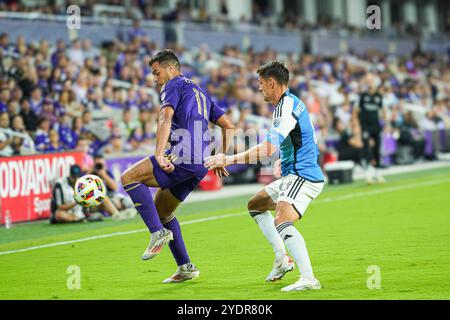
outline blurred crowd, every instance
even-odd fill
[[[29,12],[47,14],[66,15],[66,10],[69,5],[75,4],[80,7],[83,16],[95,16],[95,5],[110,5],[116,9],[96,13],[101,16],[148,20],[157,20],[167,22],[177,22],[181,21],[215,25],[223,29],[247,30],[255,27],[259,28],[264,27],[268,29],[280,28],[287,30],[300,30],[305,33],[314,30],[330,31],[356,34],[371,33],[367,28],[358,28],[347,24],[343,21],[319,10],[316,23],[310,23],[304,18],[302,10],[289,7],[285,7],[283,12],[276,14],[269,1],[252,1],[251,17],[241,16],[238,22],[230,18],[228,5],[226,0],[220,0],[218,6],[218,12],[212,14],[207,11],[205,2],[200,1],[195,9],[189,6],[188,1],[179,0],[173,8],[168,8],[166,0],[132,0],[127,7],[122,0],[85,0],[48,1],[47,3],[39,1],[28,3],[17,0],[0,0],[0,11]],[[392,26],[383,30],[390,36],[395,37],[424,35],[427,31],[422,25],[404,22],[402,18],[392,22]],[[450,23],[445,21],[445,32],[450,33]],[[120,6],[124,10],[115,10]]]
[[[148,153],[154,149],[157,118],[160,104],[159,93],[153,81],[148,61],[160,48],[146,37],[137,22],[125,42],[117,40],[101,46],[94,46],[89,39],[77,39],[69,43],[59,40],[56,44],[45,41],[27,43],[22,36],[12,40],[7,33],[0,34],[0,156],[9,156],[29,153],[32,139],[37,152],[42,153],[76,150],[84,151],[93,156],[97,154]],[[383,112],[380,119],[383,134],[395,141],[413,146],[416,158],[423,157],[421,142],[424,131],[450,128],[450,65],[448,56],[417,52],[409,57],[393,57],[374,51],[361,56],[349,54],[332,57],[325,57],[302,54],[282,55],[270,50],[255,53],[251,48],[245,51],[232,47],[226,47],[220,52],[212,52],[205,46],[194,50],[186,50],[180,47],[174,47],[182,62],[182,72],[206,90],[231,117],[238,128],[269,128],[271,121],[273,106],[269,106],[258,92],[256,67],[270,60],[279,59],[285,62],[291,72],[290,89],[304,101],[312,115],[322,154],[337,152],[339,140],[343,133],[357,136],[359,121],[356,115],[360,94],[369,88],[368,75],[382,98]],[[386,143],[381,148],[389,148]]]

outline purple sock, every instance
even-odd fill
[[[185,264],[190,262],[186,247],[183,239],[180,226],[178,220],[174,217],[170,221],[163,224],[165,228],[171,230],[173,234],[173,241],[169,241],[169,247],[175,259],[178,266]]]
[[[162,229],[163,227],[161,223],[154,203],[152,195],[148,187],[140,183],[131,183],[124,187],[126,192],[128,193],[141,217],[151,233],[155,232]]]

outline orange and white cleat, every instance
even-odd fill
[[[186,263],[186,264],[179,266],[178,267],[177,272],[170,277],[164,280],[163,283],[178,283],[193,279],[199,277],[200,272],[199,271],[195,266],[194,264],[190,263]]]
[[[295,268],[295,264],[291,257],[289,255],[285,254],[284,255],[282,259],[275,259],[274,265],[272,270],[266,278],[266,282],[272,282],[280,280],[284,277],[286,273],[294,270]]]
[[[164,228],[152,234],[150,242],[146,250],[142,256],[143,261],[144,260],[148,260],[153,258],[160,253],[163,248],[168,242],[173,240],[173,233],[169,230]]]

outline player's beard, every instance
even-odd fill
[[[166,80],[168,81],[155,82],[157,83],[157,91],[159,92],[161,89],[170,79]]]
[[[167,82],[161,83],[163,82],[159,83],[157,81],[157,92],[160,92],[163,87]]]

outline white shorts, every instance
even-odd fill
[[[273,182],[265,187],[265,190],[275,203],[282,201],[292,204],[294,208],[300,216],[303,216],[310,202],[320,194],[324,186],[324,182],[311,182],[292,174],[290,174]]]

